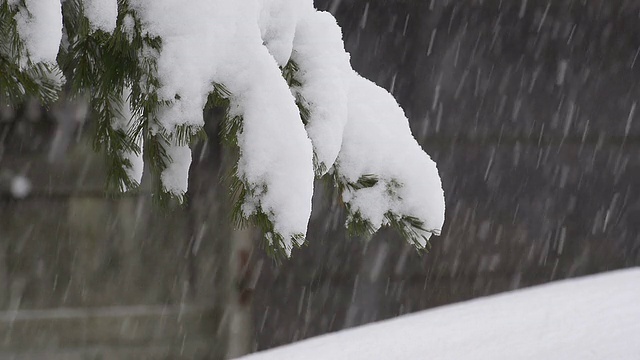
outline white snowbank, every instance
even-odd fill
[[[537,360],[541,359],[574,360],[597,359],[640,360],[640,267],[597,275],[562,281],[430,310],[378,323],[319,337],[245,357],[246,360],[315,359],[330,359],[369,360],[374,359],[485,360]]]

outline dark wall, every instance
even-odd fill
[[[56,104],[49,112],[34,103],[10,111],[0,106],[0,151],[0,339],[0,359],[136,359],[220,359],[226,352],[228,338],[225,313],[230,286],[228,276],[230,244],[225,188],[219,187],[220,167],[219,151],[200,144],[194,149],[198,155],[192,172],[188,206],[159,206],[151,199],[149,178],[136,192],[117,194],[105,192],[106,173],[103,156],[92,149],[89,128],[92,122],[83,123],[72,115],[78,107]],[[30,189],[23,198],[11,190],[11,184],[17,176],[28,180]]]

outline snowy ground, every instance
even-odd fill
[[[597,359],[640,360],[640,268],[633,268],[544,285],[426,311],[311,339],[294,344],[251,355],[243,358],[249,360],[292,359],[431,359],[479,360],[546,359]]]

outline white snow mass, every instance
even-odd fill
[[[300,95],[304,106],[308,108],[310,114],[306,128],[313,145],[318,164],[321,168],[320,176],[333,166],[341,147],[344,128],[347,121],[347,98],[350,80],[354,76],[349,61],[349,56],[344,49],[341,30],[330,13],[313,11],[308,13],[298,24],[293,45],[293,52],[290,57],[299,67],[299,78],[302,83],[300,87],[296,87],[292,90]]]
[[[162,85],[159,92],[162,99],[172,101],[172,105],[160,113],[160,125],[170,133],[179,125],[203,126],[203,108],[214,83],[223,84],[232,94],[232,111],[243,118],[242,132],[239,136],[240,155],[238,174],[246,183],[254,185],[248,203],[253,204],[244,208],[251,211],[262,210],[273,223],[275,230],[287,240],[298,234],[305,234],[310,213],[314,179],[311,143],[307,136],[292,94],[281,74],[277,62],[264,45],[258,18],[266,5],[263,1],[198,0],[185,7],[181,1],[161,0],[151,2],[139,0],[131,2],[139,12],[150,33],[163,38],[163,47],[158,57],[158,74]],[[166,189],[178,194],[185,192],[189,163],[172,166],[161,176]],[[279,31],[280,26],[289,25],[281,20],[272,23],[268,17],[263,22],[267,34],[272,34],[273,43],[286,31]],[[180,159],[185,162],[190,159],[183,154]],[[288,0],[295,9],[297,1]],[[292,243],[286,243],[285,248],[290,250]],[[314,9],[308,1],[309,11]]]
[[[600,359],[637,360],[640,353],[640,307],[638,300],[640,277],[640,267],[558,282],[446,306],[314,338],[241,358],[248,360],[342,360],[403,360],[426,359],[449,360],[565,360]]]
[[[129,178],[135,185],[139,185],[143,176],[144,164],[142,150],[144,144],[142,134],[135,139],[136,145],[140,151],[137,153],[134,151],[126,151],[120,155],[130,162],[130,166],[125,167],[125,171]],[[133,113],[129,103],[129,99],[131,91],[131,88],[125,88],[123,95],[121,113],[119,117],[115,119],[112,125],[114,129],[120,129],[129,134],[134,126],[139,120]],[[125,188],[124,190],[130,190]]]
[[[348,119],[340,152],[336,166],[338,173],[348,181],[354,183],[364,176],[374,174],[378,181],[375,186],[359,189],[346,189],[342,199],[350,205],[353,212],[358,212],[365,219],[370,221],[376,230],[383,225],[387,225],[384,215],[390,212],[404,216],[410,216],[421,220],[426,231],[421,234],[427,239],[433,234],[439,235],[444,221],[444,197],[436,165],[424,151],[412,136],[408,121],[403,111],[390,94],[370,81],[354,74],[348,97]],[[425,247],[426,243],[422,238],[420,245]]]
[[[343,42],[340,28],[331,14],[317,11],[310,0],[193,0],[187,3],[177,0],[129,0],[131,11],[120,26],[130,40],[135,34],[134,14],[140,21],[142,35],[161,38],[161,50],[142,50],[141,62],[157,64],[157,84],[143,86],[144,91],[156,91],[162,105],[149,127],[151,136],[160,134],[169,161],[159,177],[165,190],[181,198],[187,191],[191,151],[185,140],[185,132],[195,133],[204,125],[203,110],[215,86],[226,87],[231,117],[242,120],[237,136],[239,151],[237,175],[247,190],[242,207],[245,217],[263,213],[273,225],[273,233],[287,254],[306,234],[315,177],[330,173],[345,187],[341,195],[352,216],[358,216],[376,229],[395,221],[410,219],[418,224],[416,246],[423,246],[431,234],[440,234],[444,219],[444,198],[436,166],[412,136],[407,119],[391,94],[360,76],[352,69]],[[25,43],[31,62],[55,62],[62,34],[61,0],[26,0],[26,8],[21,6],[17,17],[19,32]],[[85,14],[93,30],[114,32],[118,13],[118,0],[82,0]],[[126,100],[131,89],[123,89],[125,101],[121,118],[113,121],[112,126],[131,134],[131,127],[141,122]],[[121,156],[129,162],[125,170],[133,184],[140,182],[144,165],[141,154],[126,150]],[[357,188],[350,186],[364,177],[373,177],[375,184]],[[141,138],[134,139],[140,148],[143,144]]]
[[[45,63],[55,64],[62,36],[62,15],[61,4],[59,0],[25,0],[26,8],[22,7],[20,8],[16,17],[19,34],[25,45],[30,60],[34,63],[44,62]]]
[[[117,0],[83,0],[84,9],[84,13],[90,23],[92,28],[110,33],[115,29],[118,11],[118,7]]]
[[[16,199],[23,199],[27,197],[31,191],[32,187],[31,183],[27,177],[20,175],[16,175],[18,176],[13,177],[11,181],[10,188],[11,195]]]

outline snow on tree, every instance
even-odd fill
[[[339,27],[331,14],[315,10],[312,0],[193,0],[187,4],[177,0],[5,0],[0,6],[0,95],[13,103],[34,95],[46,104],[55,100],[65,80],[71,95],[88,95],[96,118],[95,147],[104,151],[110,173],[108,181],[122,192],[140,185],[144,162],[151,168],[157,198],[185,197],[191,158],[190,143],[203,134],[203,110],[210,105],[226,106],[227,114],[222,127],[224,140],[239,151],[232,192],[238,202],[234,215],[237,221],[251,220],[260,226],[275,255],[289,255],[293,247],[303,244],[311,211],[314,178],[328,176],[338,189],[348,212],[347,226],[355,234],[372,234],[382,226],[392,226],[419,248],[424,248],[431,234],[439,234],[444,220],[444,199],[436,165],[414,140],[402,109],[388,92],[358,75],[351,67]]]

